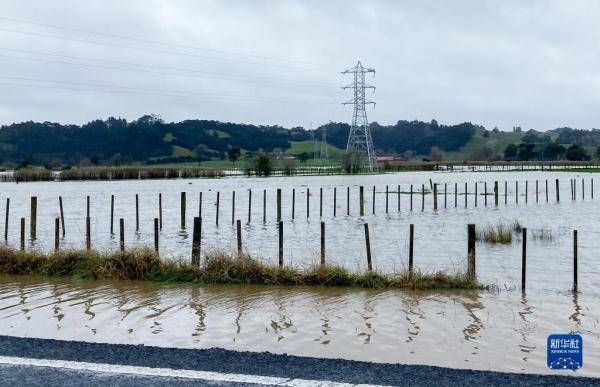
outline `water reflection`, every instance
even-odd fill
[[[461,303],[465,309],[468,317],[469,317],[469,324],[463,329],[463,333],[465,340],[470,341],[476,341],[480,337],[479,333],[483,328],[483,324],[481,318],[477,314],[478,311],[484,309],[483,303],[480,300],[480,295],[476,292],[469,292],[464,295],[464,297],[459,299]]]
[[[206,329],[205,317],[206,317],[205,307],[201,301],[200,292],[200,287],[191,287],[190,308],[193,309],[195,314],[197,318],[197,322],[193,334],[192,332],[192,337],[196,338],[202,335]],[[199,340],[195,339],[196,343]],[[236,325],[238,322],[236,318]]]
[[[521,342],[518,347],[520,351],[524,353],[522,360],[527,363],[528,359],[528,354],[529,354],[536,350],[536,346],[529,344],[529,336],[534,334],[536,328],[535,324],[532,320],[531,317],[534,308],[529,304],[525,293],[521,291],[521,308],[518,312],[520,320],[518,327],[516,329],[517,333],[521,336]]]
[[[581,321],[580,319],[582,315],[581,310],[581,308],[578,302],[578,293],[573,291],[572,295],[573,307],[573,312],[570,316],[569,319],[575,323],[578,327],[581,326]]]
[[[600,336],[597,329],[599,324],[598,296],[584,294],[552,294],[542,293],[457,291],[435,292],[414,291],[242,286],[165,285],[128,282],[43,281],[24,277],[0,277],[0,334],[66,339],[184,347],[221,347],[239,350],[282,352],[311,356],[341,357],[360,360],[405,363],[409,362],[448,366],[512,371],[545,372],[545,341],[549,333],[576,330],[585,335],[587,363],[583,374],[600,375]]]

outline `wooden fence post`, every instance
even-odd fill
[[[474,206],[477,207],[478,205],[478,184],[476,181],[474,184]]]
[[[364,188],[365,187],[361,186],[359,188],[359,199],[360,215],[361,217],[364,216]]]
[[[411,183],[410,188],[410,211],[413,211],[413,186]]]
[[[8,234],[9,218],[10,202],[10,198],[7,198],[6,200],[5,219],[5,226],[4,235],[5,243],[8,239]]]
[[[421,210],[424,211],[425,205],[425,188],[424,184],[422,184],[422,188],[421,195],[422,198],[421,205],[422,203]]]
[[[386,186],[385,203],[385,213],[388,214],[389,212],[389,202],[388,198],[389,194],[389,189],[387,184]]]
[[[321,252],[321,264],[322,266],[325,265],[325,222],[322,221],[321,224],[320,231],[320,238],[321,244],[320,242]]]
[[[545,192],[546,202],[550,201],[549,200],[548,189],[548,179],[545,179]]]
[[[194,267],[199,267],[200,263],[201,251],[201,240],[202,222],[200,217],[194,217],[193,222],[193,228],[192,251],[192,257],[191,262]]]
[[[135,216],[136,228],[136,232],[139,231],[139,205],[138,194],[135,194]],[[182,220],[182,229],[184,226],[184,220]],[[89,213],[88,216],[89,218]]]
[[[233,225],[235,222],[235,206],[236,194],[235,190],[233,191],[232,192],[232,201],[231,218],[231,224]]]
[[[455,181],[454,190],[454,196],[455,208],[457,208],[458,200],[458,195],[457,191],[458,189],[458,185]]]
[[[494,203],[496,207],[498,206],[499,202],[499,192],[498,181],[495,181],[494,184]]]
[[[111,195],[110,214],[110,234],[113,235],[114,233],[114,195]]]
[[[371,250],[370,243],[369,228],[367,223],[365,223],[364,226],[365,239],[366,245],[367,261],[368,271],[370,272],[372,271],[372,267]]]
[[[162,193],[159,193],[159,225],[161,231],[162,229],[163,222],[162,213]]]
[[[538,181],[536,178],[535,183],[535,191],[536,203],[540,202],[539,201],[539,197],[538,199],[539,194],[538,187]]]
[[[401,210],[401,187],[399,184],[397,187],[397,212],[400,212]]]
[[[347,216],[351,215],[350,214],[350,188],[351,187],[347,186],[347,198],[346,202],[347,206]]]
[[[62,196],[59,196],[59,204],[60,216],[61,222],[62,232],[63,238],[65,235],[65,224],[63,207]]]
[[[54,245],[54,249],[57,253],[59,251],[60,247],[60,220],[59,218],[55,218],[55,225]]]
[[[30,235],[31,239],[36,239],[37,219],[37,197],[33,196],[32,198],[31,196],[31,206],[30,211],[31,209],[30,218]]]
[[[284,244],[283,235],[283,223],[281,220],[278,224],[278,261],[279,267],[283,267],[283,259],[284,249],[283,242]]]
[[[292,212],[291,217],[293,221],[295,218],[295,188],[293,188],[292,191]]]
[[[125,247],[124,228],[124,220],[125,219],[121,218],[119,220],[119,235],[120,247],[120,251],[123,252],[125,251]]]
[[[319,217],[322,218],[323,214],[323,189],[324,188],[320,187],[319,202]]]
[[[574,229],[573,234],[573,292],[578,292],[578,231]]]
[[[504,202],[505,206],[507,204],[508,192],[508,185],[506,180],[504,183]]]
[[[159,222],[158,218],[154,218],[154,243],[155,251],[158,255],[159,251]]]
[[[333,192],[333,216],[336,217],[337,207],[337,187],[334,187]]]
[[[488,207],[487,206],[487,181],[485,181],[484,184],[484,206]]]
[[[307,219],[309,218],[310,212],[310,190],[307,186],[306,199],[306,209]]]
[[[409,231],[409,263],[408,261],[409,267],[409,273],[411,276],[413,272],[414,254],[414,224],[410,224]]]
[[[184,229],[185,229],[186,221],[186,194],[185,192],[181,192],[180,204],[181,208],[181,228]]]
[[[519,194],[518,191],[518,181],[516,181],[515,184],[515,188],[516,192],[515,197],[516,203],[518,203]]]
[[[21,218],[20,221],[20,248],[21,250],[25,250],[25,218]]]
[[[464,194],[465,196],[464,205],[466,209],[468,205],[468,184],[469,183],[465,182],[465,191],[464,189],[465,194]]]
[[[525,183],[525,203],[528,203],[528,180],[526,180]]]
[[[89,215],[87,218],[86,216],[86,248],[87,250],[91,250],[91,223]]]
[[[237,239],[237,243],[238,257],[241,257],[242,255],[242,236],[241,225],[241,221],[238,219],[236,222]]]
[[[90,217],[90,196],[88,196],[90,195],[86,196],[86,217]]]
[[[263,223],[266,223],[266,189],[264,189],[263,192]]]
[[[555,179],[555,188],[556,198],[556,202],[559,202],[560,200],[559,182],[559,179]]]
[[[376,188],[374,184],[372,192],[372,214],[375,215],[376,211],[376,195]]]
[[[526,286],[526,265],[527,233],[527,228],[522,228],[522,260],[521,281],[521,288],[523,292],[525,292]]]
[[[251,222],[252,204],[252,189],[249,189],[248,192],[248,224],[252,223]]]
[[[282,220],[281,212],[282,210],[281,205],[282,207],[282,192],[280,188],[278,188],[276,192],[276,196],[277,214],[277,220],[278,222]]]
[[[467,273],[470,278],[474,280],[476,277],[476,254],[475,243],[476,239],[475,224],[468,224],[468,264]]]
[[[216,212],[215,217],[216,225],[218,228],[219,222],[220,204],[220,193],[218,190],[216,198]]]
[[[437,211],[438,207],[437,196],[437,183],[433,184],[433,207],[434,211]]]

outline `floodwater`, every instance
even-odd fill
[[[28,242],[27,248],[50,250],[54,247],[54,218],[59,216],[58,196],[63,196],[66,234],[60,244],[65,248],[84,248],[85,241],[86,196],[90,195],[91,236],[93,248],[103,250],[118,250],[118,218],[124,218],[126,246],[153,246],[153,219],[158,216],[158,195],[162,192],[163,228],[160,234],[160,252],[165,257],[189,259],[191,252],[191,226],[199,211],[199,192],[203,194],[203,249],[236,251],[235,227],[232,223],[232,192],[237,192],[233,220],[242,219],[243,248],[252,256],[273,263],[277,262],[278,248],[276,213],[276,189],[282,188],[282,219],[284,223],[284,264],[305,267],[319,261],[321,220],[326,223],[326,260],[352,269],[365,270],[366,256],[363,223],[369,223],[374,269],[382,271],[400,270],[408,265],[409,224],[415,224],[414,263],[416,268],[429,272],[438,270],[465,271],[467,244],[467,223],[474,223],[479,228],[500,222],[511,223],[516,220],[529,229],[527,265],[528,287],[551,290],[569,290],[572,286],[572,231],[578,229],[579,289],[600,291],[597,284],[600,265],[596,252],[600,250],[600,226],[597,221],[600,193],[591,198],[591,174],[537,172],[495,173],[442,173],[420,172],[381,175],[272,178],[246,178],[83,182],[1,183],[0,206],[4,205],[6,197],[10,197],[9,244],[19,247],[19,219],[25,216],[29,228],[30,196],[38,196],[37,240]],[[477,244],[477,275],[483,281],[505,289],[520,285],[521,261],[521,242],[516,235],[511,245]],[[413,194],[413,211],[410,211],[410,194],[401,194],[399,212],[397,205],[397,184],[406,193],[412,184],[416,192],[430,179],[439,184],[438,211],[433,210],[432,195],[425,195],[425,210],[421,212],[421,195]],[[495,180],[499,181],[500,203],[495,208],[492,195],[485,206],[484,181],[490,193]],[[186,229],[180,227],[180,192],[187,193]],[[110,234],[110,195],[115,195],[114,235]],[[365,186],[365,216],[359,216],[359,187]],[[135,194],[139,194],[140,230],[135,230]],[[577,200],[570,198],[570,178],[577,178]],[[534,234],[540,230],[550,231],[552,239],[535,239]],[[560,203],[555,201],[554,178],[560,178]],[[248,225],[248,189],[252,189],[252,214]],[[216,225],[216,192],[220,192],[219,226]],[[346,188],[350,186],[350,216],[346,215]],[[263,223],[263,190],[267,192],[266,222]],[[372,186],[376,186],[375,215],[372,214]],[[389,185],[388,213],[385,212],[385,185]],[[337,190],[336,217],[333,216],[333,189]],[[295,217],[292,221],[292,189],[295,189]],[[320,188],[323,188],[323,218],[320,217]],[[467,209],[464,203],[464,182],[468,182]],[[454,207],[454,182],[458,185],[457,207]],[[504,181],[508,181],[507,204],[504,204]],[[545,179],[549,180],[549,202],[545,197]],[[473,194],[475,181],[478,185],[477,208]],[[539,181],[538,203],[535,199],[535,179]],[[444,208],[444,182],[449,188]],[[515,197],[517,179],[519,183],[519,204]],[[308,217],[306,206],[307,189],[310,193]],[[525,204],[525,181],[529,181],[527,200]],[[585,192],[580,186],[585,178]]]
[[[366,266],[363,224],[369,222],[374,269],[382,271],[399,270],[407,265],[409,224],[415,224],[414,266],[424,271],[463,271],[466,265],[467,223],[474,223],[478,227],[517,220],[529,230],[527,257],[527,294],[520,292],[521,240],[516,234],[511,245],[477,244],[477,277],[483,283],[497,285],[493,291],[466,291],[425,292],[243,286],[206,286],[95,282],[49,281],[4,276],[0,281],[0,334],[183,347],[212,347],[377,361],[510,371],[546,373],[546,338],[551,333],[580,332],[584,340],[584,369],[576,374],[600,376],[600,258],[600,229],[597,219],[600,196],[597,180],[593,199],[591,190],[594,174],[532,171],[528,172],[478,173],[419,172],[363,176],[304,176],[285,178],[228,178],[212,180],[10,183],[1,183],[0,205],[10,196],[9,245],[18,246],[19,217],[29,218],[29,196],[38,196],[38,238],[26,247],[50,251],[54,240],[54,218],[59,215],[58,195],[63,197],[66,224],[62,247],[84,247],[86,196],[91,196],[92,244],[97,249],[118,250],[118,218],[125,218],[127,247],[153,244],[153,219],[158,216],[158,193],[163,193],[163,228],[159,236],[162,256],[188,259],[191,249],[191,223],[199,211],[198,195],[203,192],[203,249],[236,249],[234,220],[242,219],[243,248],[256,258],[275,263],[277,255],[276,189],[283,189],[284,263],[302,267],[318,262],[320,221],[326,222],[326,260],[362,271]],[[432,195],[426,195],[423,212],[419,191],[422,184],[429,188],[429,178],[439,185],[438,210],[434,212]],[[578,229],[578,293],[573,295],[573,235]],[[180,228],[180,192],[187,192],[187,229]],[[483,197],[485,181],[490,194],[495,180],[499,182],[500,202],[496,208],[493,196]],[[358,216],[358,186],[365,186],[365,216]],[[110,234],[110,194],[115,194],[115,235]],[[135,231],[135,194],[139,194],[140,230]],[[576,201],[571,198],[570,179],[577,179]],[[248,191],[252,188],[252,214],[248,224]],[[219,226],[215,225],[217,191],[220,195]],[[554,181],[560,178],[560,202],[556,202]],[[267,192],[266,222],[263,222],[263,189]],[[350,186],[350,215],[346,215],[346,189]],[[550,239],[535,239],[534,234],[544,229]],[[396,191],[399,183],[402,193],[398,212]],[[295,192],[295,218],[291,220],[293,188]],[[232,218],[232,191],[236,191],[236,207]],[[410,211],[410,183],[414,186],[413,207]],[[309,217],[306,208],[306,190],[310,190]],[[333,206],[333,189],[337,190],[336,215]],[[323,187],[323,217],[318,202]],[[508,181],[507,204],[504,200],[504,181]],[[454,183],[458,185],[457,207],[454,200]],[[386,215],[386,184],[390,192]],[[464,182],[469,192],[465,208]],[[548,202],[545,195],[545,180],[549,185]],[[535,179],[539,182],[538,199],[535,194]],[[372,187],[376,187],[374,215]],[[475,182],[480,196],[473,195]],[[444,199],[444,183],[449,193]]]
[[[266,351],[299,355],[341,358],[379,362],[392,362],[529,373],[556,373],[545,366],[547,334],[558,332],[581,332],[584,342],[584,367],[576,375],[600,376],[600,313],[598,296],[584,292],[576,295],[566,292],[532,291],[523,296],[520,291],[466,291],[420,292],[392,290],[380,291],[338,288],[303,288],[252,286],[159,285],[128,282],[83,282],[34,280],[21,277],[0,277],[0,334],[7,335],[190,348],[218,347],[246,351]]]

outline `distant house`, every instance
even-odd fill
[[[377,156],[377,162],[391,162],[396,161],[399,159],[394,156]]]

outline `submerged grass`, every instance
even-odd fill
[[[543,229],[536,229],[532,231],[532,238],[535,240],[543,240],[550,241],[554,240],[554,235],[550,229],[546,229],[542,228]]]
[[[511,244],[513,239],[513,234],[520,234],[524,228],[516,219],[511,223],[507,223],[501,221],[495,224],[484,226],[482,230],[477,230],[476,235],[476,240],[494,244]],[[537,239],[545,239],[541,237]]]
[[[208,254],[200,267],[196,267],[187,262],[161,259],[151,248],[138,248],[123,252],[103,253],[92,251],[69,250],[46,254],[34,251],[22,251],[0,246],[0,273],[4,274],[70,277],[88,279],[141,280],[161,282],[193,282],[205,284],[238,284],[343,286],[369,288],[447,289],[487,289],[465,273],[449,274],[444,272],[424,273],[417,270],[411,274],[407,271],[386,274],[377,272],[356,273],[335,265],[315,265],[306,270],[302,270],[292,267],[281,267],[265,264],[248,256],[239,257],[217,252]]]
[[[502,223],[498,223],[494,225],[488,225],[483,228],[483,230],[476,232],[476,240],[480,240],[484,241],[488,243],[501,244],[508,244],[512,243],[512,235],[513,229],[509,225]]]

